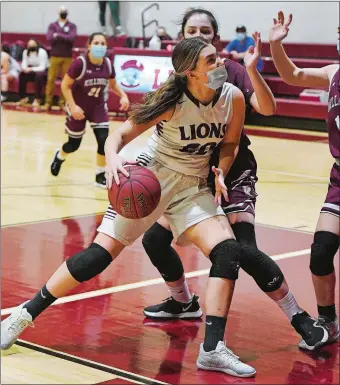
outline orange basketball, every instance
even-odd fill
[[[120,179],[120,186],[114,183],[112,187],[108,192],[108,198],[114,210],[120,215],[129,219],[141,219],[151,214],[155,210],[159,203],[161,195],[161,187],[159,182],[155,175],[147,168],[137,165],[127,165],[125,167],[129,174],[128,178],[120,173],[118,174]]]

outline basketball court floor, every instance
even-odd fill
[[[258,376],[248,379],[236,378],[221,373],[205,372],[196,369],[195,360],[204,335],[204,321],[155,322],[145,318],[142,311],[145,306],[157,303],[169,295],[166,287],[144,252],[139,239],[132,247],[125,249],[121,256],[102,274],[56,302],[53,306],[36,319],[34,328],[28,328],[15,346],[1,356],[1,383],[6,384],[236,384],[339,384],[339,343],[332,344],[315,353],[305,353],[297,348],[299,338],[280,309],[264,295],[244,272],[240,273],[228,321],[226,337],[229,345],[243,360],[256,368]],[[37,114],[2,109],[1,117],[1,217],[2,221],[1,250],[2,294],[1,317],[7,316],[15,306],[32,297],[66,258],[88,246],[92,241],[107,205],[107,192],[93,186],[96,148],[94,136],[89,128],[78,152],[68,157],[58,178],[50,175],[49,168],[54,152],[64,141],[64,116],[41,113]],[[309,269],[309,252],[319,211],[325,196],[332,161],[328,148],[326,134],[256,127],[248,129],[259,168],[257,215],[258,246],[278,261],[300,306],[316,316],[316,305]],[[201,297],[200,302],[204,310],[204,292],[210,264],[196,248],[176,248],[182,257],[191,290]],[[147,133],[128,146],[123,152],[132,160],[146,142]],[[120,123],[111,121],[111,129]],[[339,311],[339,294],[335,303]],[[336,257],[336,269],[339,270],[339,261]]]

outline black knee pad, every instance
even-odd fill
[[[68,142],[64,143],[63,147],[62,145],[62,150],[66,153],[72,153],[76,151],[79,147],[81,143],[82,139],[83,138],[75,138],[69,137]]]
[[[173,238],[173,233],[156,222],[144,235],[142,241],[143,246],[152,263],[158,270],[166,282],[173,282],[178,280],[183,276],[184,272],[182,261],[177,253],[171,245]]]
[[[279,266],[269,256],[262,252],[256,247],[247,245],[241,245],[242,253],[240,263],[240,267],[253,278],[259,287],[265,292],[271,292],[275,291],[280,288],[284,280],[284,276]]]
[[[93,131],[96,138],[98,147],[97,148],[97,153],[101,155],[105,155],[104,146],[109,133],[109,128],[107,127],[101,127],[99,128],[94,128]]]
[[[96,243],[92,243],[88,248],[74,255],[67,260],[66,263],[70,273],[73,277],[73,278],[79,282],[83,282],[91,279],[103,271],[109,266],[112,261],[112,257],[110,253],[104,248]]]
[[[254,246],[257,247],[256,240],[255,229],[253,224],[248,222],[238,222],[231,225],[233,231],[235,236],[236,240],[242,245]]]
[[[340,237],[333,233],[326,231],[319,231],[314,234],[314,242],[311,247],[310,269],[312,273],[317,276],[323,276],[331,274],[334,270],[334,257],[338,250],[340,241]]]
[[[237,241],[232,239],[230,239],[221,242],[214,247],[209,256],[212,263],[212,268],[211,266],[209,277],[223,278],[232,280],[236,280],[238,277],[238,273],[240,266],[241,251],[241,247]]]

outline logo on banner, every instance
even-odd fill
[[[121,67],[122,72],[123,70],[123,77],[121,81],[121,84],[125,87],[130,88],[134,88],[139,86],[140,84],[140,79],[141,75],[144,70],[144,65],[136,60],[128,60],[130,61],[126,61]]]

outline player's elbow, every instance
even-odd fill
[[[261,107],[260,111],[261,115],[267,116],[271,116],[275,114],[277,109],[277,107],[275,99],[273,99],[270,103],[266,103],[265,106]]]

